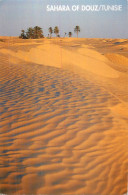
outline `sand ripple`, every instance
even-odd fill
[[[58,68],[31,64],[31,66],[9,65],[0,67],[0,193],[27,194],[87,194],[120,195],[126,192],[127,181],[127,177],[126,173],[127,167],[126,140],[126,118],[113,111],[121,103],[105,90],[94,83],[69,72]]]

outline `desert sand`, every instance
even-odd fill
[[[0,111],[1,115],[0,122],[0,193],[9,194],[60,194],[111,195],[122,195],[126,193],[127,189],[127,171],[128,155],[127,151],[128,129],[128,45],[128,40],[124,39],[94,39],[58,38],[34,40],[24,40],[13,37],[0,37]]]

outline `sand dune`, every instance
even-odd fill
[[[121,55],[117,54],[110,54],[112,53],[108,54],[110,53],[106,54],[106,57],[115,64],[118,65],[122,65],[127,71],[128,69],[128,58],[125,57]]]
[[[82,45],[77,51],[77,52],[72,51],[71,48],[68,50],[57,44],[58,45],[53,44],[49,44],[49,41],[48,41],[42,45],[38,46],[35,48],[31,48],[29,52],[24,51],[20,51],[20,50],[16,52],[8,49],[2,49],[1,52],[17,58],[22,60],[23,59],[28,62],[31,62],[44,65],[57,67],[62,68],[69,66],[77,66],[91,72],[102,76],[114,78],[118,77],[118,72],[107,65],[106,58],[99,53],[94,50],[90,49],[89,50],[87,46]],[[14,61],[10,59],[12,63]]]
[[[35,41],[21,40],[15,39],[10,43],[9,47],[1,43],[0,52],[0,100],[1,104],[0,109],[1,116],[0,125],[0,193],[9,194],[79,194],[118,195],[123,195],[127,190],[127,165],[128,161],[127,154],[127,142],[128,136],[127,131],[128,127],[127,96],[127,57],[121,51],[117,52],[116,42],[124,44],[124,40],[76,39],[56,39]],[[108,49],[104,50],[104,56],[102,48],[105,44]]]

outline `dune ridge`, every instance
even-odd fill
[[[80,69],[81,67],[86,70],[99,75],[112,78],[117,78],[118,76],[118,72],[107,65],[106,60],[106,58],[99,53],[94,50],[90,49],[89,49],[83,45],[82,46],[76,53],[70,49],[70,50],[60,47],[60,45],[50,44],[49,45],[47,42],[42,45],[35,48],[31,48],[29,52],[24,51],[20,51],[20,50],[16,52],[11,51],[8,49],[1,49],[1,52],[17,58],[22,60],[23,59],[27,62],[29,62],[46,65],[48,66],[52,66],[61,68],[61,66],[64,67],[72,65],[73,66],[79,66]],[[85,66],[82,65],[84,64]],[[95,63],[95,68],[94,66]]]

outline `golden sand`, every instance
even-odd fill
[[[1,116],[0,125],[0,193],[9,194],[66,194],[123,195],[127,190],[127,168],[128,158],[127,154],[128,124],[128,113],[127,109],[128,105],[128,84],[128,40],[102,39],[74,39],[74,38],[30,40],[21,40],[17,38],[5,38],[0,37],[0,69],[0,100],[1,104],[0,109]]]

